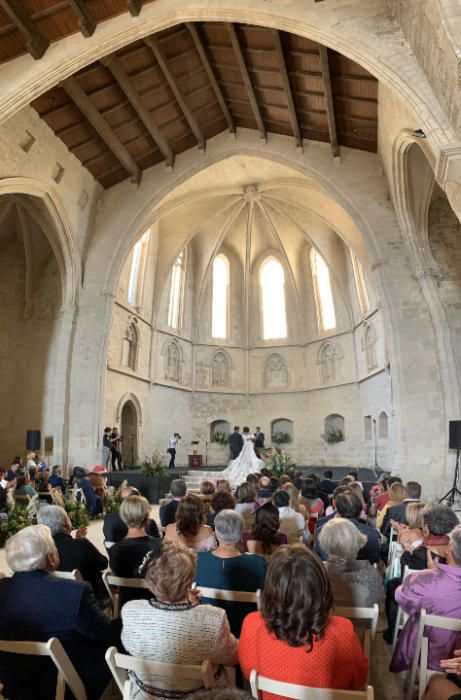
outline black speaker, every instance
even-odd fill
[[[461,420],[457,420],[455,421],[449,421],[449,449],[461,449]]]
[[[26,435],[26,449],[35,451],[40,450],[41,440],[41,434],[40,430],[27,430]]]

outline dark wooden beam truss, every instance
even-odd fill
[[[86,0],[69,0],[69,5],[77,17],[78,23],[83,36],[88,37],[92,36],[96,28],[96,23],[87,3]]]
[[[43,56],[48,48],[49,42],[39,30],[37,26],[28,14],[24,9],[21,0],[0,0],[0,6],[9,16],[25,40],[28,52],[37,60]]]
[[[340,155],[338,140],[337,135],[336,120],[334,106],[330,71],[328,55],[328,49],[324,46],[320,44],[319,49],[321,68],[324,86],[326,103],[328,125],[333,156],[336,157]]]
[[[298,147],[302,147],[302,137],[300,129],[295,105],[284,53],[279,31],[274,30],[274,41],[277,58],[280,68],[280,73],[282,80],[283,86],[287,100],[289,112],[296,144]]]
[[[137,16],[140,14],[142,7],[142,0],[127,0],[128,9],[131,15],[133,16]]]

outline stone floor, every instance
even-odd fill
[[[381,615],[378,627],[378,632],[372,650],[372,659],[370,679],[370,683],[374,686],[375,696],[375,700],[402,700],[404,697],[403,686],[401,679],[388,671],[391,655],[391,648],[383,641],[382,632],[386,627],[385,617]],[[103,542],[102,525],[102,521],[98,520],[91,523],[88,530],[88,539],[101,551],[105,553]],[[6,564],[4,549],[0,549],[0,572],[7,574],[11,573]],[[158,521],[158,506],[152,506],[152,517]],[[116,700],[117,694],[109,696]]]

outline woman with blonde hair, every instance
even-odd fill
[[[299,496],[299,492],[293,483],[286,483],[281,486],[282,490],[287,491],[290,497],[289,507],[304,516],[305,521],[308,517],[308,512],[305,506],[300,503]]]
[[[208,659],[215,665],[234,666],[237,662],[237,641],[231,633],[225,610],[209,605],[200,605],[199,590],[191,588],[196,576],[196,553],[177,541],[164,541],[159,556],[153,556],[145,565],[145,580],[153,597],[149,600],[138,600],[127,603],[122,610],[122,643],[127,652],[137,658],[179,664],[197,665]],[[135,687],[131,697],[140,700],[153,700],[157,698],[181,698],[203,686],[200,680],[190,680],[186,678],[151,676],[147,673],[130,673]]]
[[[379,512],[377,517],[376,526],[379,530],[382,528],[385,516],[387,511],[392,507],[400,504],[405,500],[406,496],[406,490],[404,485],[400,482],[394,482],[388,487],[389,500]]]
[[[392,525],[398,533],[398,542],[407,552],[411,549],[415,549],[423,543],[423,519],[422,514],[426,504],[422,502],[417,502],[406,505],[405,516],[407,521],[407,525],[402,524],[395,521],[391,521]]]
[[[165,539],[173,541],[178,541],[188,547],[197,551],[208,551],[216,549],[217,543],[214,533],[211,527],[205,524],[205,517],[204,506],[201,499],[197,495],[189,494],[183,498],[180,502],[176,512],[176,522],[169,525],[165,528]]]

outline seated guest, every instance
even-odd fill
[[[337,483],[333,481],[333,471],[329,469],[324,471],[323,475],[323,479],[319,483],[319,489],[324,493],[328,494],[332,494],[336,487]]]
[[[406,490],[402,483],[396,482],[388,488],[389,500],[383,507],[380,511],[377,516],[376,524],[378,528],[382,531],[384,520],[390,508],[395,506],[402,505],[406,495]]]
[[[216,489],[219,493],[219,491],[225,492],[232,493],[232,489],[231,485],[229,481],[225,479],[222,479],[217,482],[217,487]]]
[[[46,525],[50,530],[59,555],[59,563],[57,570],[70,572],[77,568],[84,580],[90,583],[96,598],[103,600],[108,596],[102,580],[102,572],[108,567],[108,560],[86,537],[86,527],[82,526],[77,530],[75,538],[71,537],[72,524],[65,510],[61,507],[51,505],[40,508],[37,514],[37,520],[39,524]]]
[[[389,494],[389,490],[390,486],[394,483],[402,483],[402,479],[397,476],[388,476],[387,481],[383,480],[386,486],[386,490],[384,491],[376,497],[373,504],[370,508],[370,515],[374,516],[378,514],[384,507],[388,502],[390,497]]]
[[[331,586],[335,605],[349,607],[369,607],[384,600],[383,582],[378,570],[367,560],[357,560],[357,554],[366,543],[366,536],[360,533],[351,521],[343,518],[334,518],[325,524],[319,535],[319,543],[328,556],[325,565]]]
[[[54,465],[52,468],[52,472],[48,482],[52,488],[57,488],[61,490],[62,494],[64,494],[66,490],[66,485],[64,480],[62,477],[62,469],[60,465]]]
[[[196,553],[179,542],[164,541],[159,556],[146,563],[145,579],[153,596],[150,600],[138,600],[129,602],[122,608],[122,642],[127,652],[137,658],[181,664],[200,664],[208,659],[218,667],[222,665],[231,666],[237,663],[237,641],[230,631],[225,611],[217,607],[199,604],[199,597],[192,586],[196,576]],[[153,700],[158,697],[179,698],[203,686],[201,681],[174,677],[165,678],[137,672],[132,678],[136,687],[135,696],[138,700]]]
[[[353,492],[358,497],[361,502],[362,506],[361,512],[359,518],[361,520],[366,521],[367,515],[366,517],[367,506],[365,502],[363,490],[357,481],[353,481],[348,485],[349,490]]]
[[[190,494],[182,499],[176,512],[176,523],[168,525],[165,529],[165,538],[173,541],[177,540],[189,547],[197,551],[206,551],[216,549],[217,543],[212,528],[204,523],[204,508],[201,500],[198,496]]]
[[[366,545],[359,551],[357,559],[367,559],[371,564],[379,562],[380,542],[380,535],[379,531],[364,524],[359,518],[362,507],[362,503],[358,497],[348,489],[335,493],[334,501],[337,512],[335,517],[345,518],[351,521],[358,530],[367,537]],[[319,536],[326,519],[325,518],[318,522],[315,534],[314,547],[314,551],[319,555],[322,560],[327,561],[327,556],[319,542]]]
[[[255,500],[255,492],[250,483],[245,482],[236,488],[236,496],[237,502],[235,508],[235,510],[243,516],[245,523],[251,525],[254,519],[254,511],[256,503]]]
[[[3,511],[7,509],[8,498],[8,494],[7,487],[8,483],[6,479],[7,472],[5,468],[0,468],[0,511]]]
[[[268,502],[255,511],[255,522],[251,530],[242,532],[242,541],[245,551],[255,554],[259,554],[266,557],[270,557],[279,546],[287,543],[287,536],[279,531],[280,525],[280,521],[278,509],[274,504]]]
[[[176,479],[171,482],[170,491],[172,496],[172,500],[166,504],[161,506],[159,514],[162,528],[175,523],[176,513],[180,501],[186,494],[187,489],[186,482],[181,479]]]
[[[26,469],[28,469],[34,467],[38,467],[38,465],[36,461],[36,456],[34,452],[28,452],[26,456]]]
[[[299,498],[299,491],[293,483],[286,483],[281,488],[289,494],[290,499],[289,506],[298,513],[302,515],[305,520],[308,519],[308,512],[304,505],[301,504]]]
[[[128,530],[127,526],[120,516],[119,512],[114,512],[105,514],[103,525],[103,530],[104,538],[106,543],[114,543],[119,541],[126,537]],[[136,488],[128,486],[122,489],[118,495],[118,499],[121,504],[127,498],[134,495],[139,496],[140,494]],[[148,524],[146,528],[146,534],[151,537],[159,538],[160,534],[155,520],[149,518]]]
[[[406,513],[405,517],[406,525],[391,519],[391,524],[397,532],[397,541],[405,550],[410,551],[423,544],[424,535],[422,530],[423,524],[423,513],[425,506],[424,502],[417,501],[408,503],[406,507]]]
[[[260,478],[257,474],[251,473],[247,475],[246,482],[250,484],[252,487],[256,495],[259,489],[259,478]]]
[[[416,572],[406,577],[401,585],[395,592],[395,600],[409,617],[397,641],[390,668],[394,673],[410,669],[415,652],[419,623],[419,613],[423,607],[428,613],[457,619],[461,619],[461,525],[457,525],[450,534],[450,542],[446,551],[446,564],[434,562],[428,570]],[[428,668],[443,671],[439,661],[450,656],[454,649],[461,645],[461,634],[435,627],[427,627],[425,635],[428,639]]]
[[[0,619],[0,638],[4,640],[45,642],[52,637],[57,637],[62,643],[85,687],[89,700],[98,700],[110,681],[110,673],[105,661],[105,652],[108,646],[117,642],[110,620],[100,611],[88,583],[60,579],[50,574],[59,564],[59,557],[48,526],[38,525],[26,527],[10,538],[6,544],[6,560],[15,575],[0,580],[0,597],[2,612]],[[4,696],[14,699],[48,700],[55,697],[56,674],[50,661],[32,656],[12,656],[1,653],[0,658],[0,676],[5,687]]]
[[[288,544],[296,543],[300,541],[300,537],[304,535],[306,522],[303,516],[290,507],[290,497],[287,491],[280,489],[275,492],[273,498],[274,505],[278,508],[280,521],[280,532],[286,535]]]
[[[13,481],[15,480],[17,475],[17,471],[21,468],[21,462],[20,457],[15,457],[12,461],[7,473],[7,481]],[[35,464],[32,466],[36,466]]]
[[[271,482],[270,477],[266,476],[262,476],[259,480],[259,488],[257,494],[257,499],[261,501],[267,500],[272,497],[273,492],[271,488]]]
[[[36,490],[40,495],[40,499],[48,503],[52,501],[51,494],[52,487],[49,483],[49,479],[50,475],[48,470],[47,469],[38,471],[37,480],[35,486],[36,486]]]
[[[279,548],[270,561],[263,592],[261,612],[251,613],[245,618],[239,643],[239,661],[244,677],[248,679],[252,668],[264,676],[278,681],[311,687],[355,690],[363,687],[367,679],[368,663],[350,620],[330,615],[333,603],[329,581],[323,566],[315,555],[304,545],[298,544]],[[263,693],[263,698],[272,696]]]
[[[96,495],[102,499],[108,492],[107,480],[108,476],[107,467],[100,465],[95,465],[91,470],[89,474],[89,480],[94,489]]]
[[[218,491],[213,496],[211,500],[211,512],[207,515],[206,520],[207,524],[214,529],[214,525],[215,517],[223,510],[233,510],[237,502],[230,492],[226,491]]]
[[[433,675],[430,679],[424,696],[424,700],[460,700],[461,696],[461,648],[454,651],[453,658],[441,660],[440,664],[445,673],[449,674],[447,678],[438,674]]]
[[[36,493],[34,489],[30,484],[30,478],[28,472],[23,472],[22,470],[17,473],[18,475],[16,479],[16,486],[14,490],[14,495],[26,495],[32,498]]]
[[[146,528],[148,524],[150,513],[150,505],[145,497],[137,496],[129,496],[123,500],[120,509],[120,516],[127,527],[127,535],[109,549],[109,559],[112,572],[117,576],[129,578],[136,578],[140,576],[139,570],[147,554],[151,552],[159,553],[161,542],[160,538],[150,536],[146,534]],[[131,598],[139,598],[146,594],[142,589],[126,589],[122,589],[121,604]]]
[[[89,479],[89,475],[85,469],[81,467],[76,467],[73,472],[74,482],[83,494],[83,499],[79,493],[77,497],[79,501],[84,500],[85,506],[92,517],[95,517],[102,512],[102,500],[96,493]]]
[[[244,521],[241,515],[233,510],[222,510],[215,518],[215,532],[218,542],[218,547],[212,552],[199,552],[197,556],[197,575],[196,580],[198,588],[202,586],[227,590],[252,592],[263,588],[267,567],[265,559],[255,554],[242,553],[239,547],[244,526]],[[245,616],[255,610],[255,605],[250,603],[241,603],[229,601],[218,601],[202,597],[202,603],[210,603],[226,610],[231,630],[235,636],[239,638],[242,623]]]
[[[300,501],[307,509],[309,516],[309,520],[316,520],[322,517],[324,512],[324,503],[320,497],[317,482],[311,478],[305,478],[301,491],[301,496]],[[312,527],[312,533],[315,528]]]
[[[411,503],[420,502],[421,492],[421,486],[418,482],[410,481],[405,486],[405,497],[403,501],[395,505],[390,506],[385,513],[381,527],[381,531],[384,536],[389,538],[392,525],[392,521],[403,524],[407,524],[406,517],[406,512],[407,506]]]

